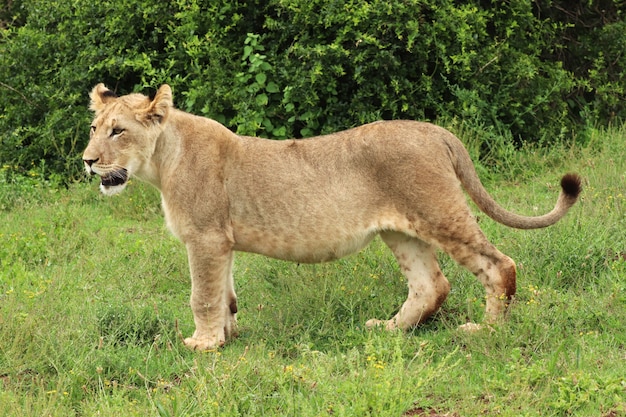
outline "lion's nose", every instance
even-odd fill
[[[94,159],[83,159],[84,163],[88,166],[90,167],[100,159],[98,158]]]

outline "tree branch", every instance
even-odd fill
[[[43,109],[40,105],[28,99],[24,94],[13,87],[5,83],[0,81],[0,86],[1,86],[17,94],[27,103],[39,109]]]

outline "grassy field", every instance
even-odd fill
[[[585,178],[582,200],[562,222],[548,229],[531,231],[508,230],[480,214],[480,223],[492,242],[519,263],[518,293],[505,323],[470,335],[456,329],[458,325],[483,318],[484,292],[474,277],[441,254],[442,268],[454,288],[435,319],[407,334],[364,330],[363,325],[368,318],[390,318],[406,297],[406,284],[388,250],[378,240],[363,252],[337,262],[317,265],[297,265],[239,253],[234,267],[239,298],[240,337],[223,349],[201,353],[186,351],[178,333],[188,336],[194,328],[188,302],[190,288],[184,247],[165,230],[156,191],[136,182],[115,199],[99,196],[96,182],[74,185],[67,190],[50,187],[37,179],[21,178],[0,186],[0,416],[267,416],[626,416],[626,129],[597,132],[586,149],[525,150],[510,156],[499,175],[482,169],[484,181],[497,200],[514,211],[529,214],[546,212],[554,205],[562,172],[577,171]]]

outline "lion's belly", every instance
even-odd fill
[[[265,230],[261,228],[241,225],[234,223],[233,227],[235,242],[234,250],[256,253],[279,259],[305,263],[315,263],[335,260],[363,249],[379,233],[373,228],[360,228],[356,230],[344,231],[334,225],[323,230],[292,230],[276,228],[272,230]]]
[[[338,213],[333,217],[327,217],[326,220],[313,216],[299,222],[293,222],[286,219],[282,222],[271,222],[271,226],[258,222],[251,224],[233,219],[232,223],[235,242],[234,250],[261,254],[279,259],[307,263],[314,263],[334,260],[359,251],[369,244],[381,231],[398,231],[417,238],[415,224],[394,210],[388,209],[382,209],[368,216],[345,216]]]

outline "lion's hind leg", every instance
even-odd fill
[[[467,245],[449,252],[452,257],[460,264],[473,272],[482,284],[486,292],[485,322],[489,323],[493,323],[502,318],[510,302],[516,291],[516,266],[513,260],[499,251],[485,239],[486,245],[480,250],[473,250],[472,245]],[[463,329],[471,328],[473,326],[464,326]]]
[[[468,216],[462,224],[460,220],[456,227],[441,228],[445,233],[435,237],[436,243],[457,262],[469,270],[479,279],[486,291],[486,311],[485,322],[493,323],[502,317],[508,305],[516,291],[516,267],[513,260],[499,251],[496,247],[487,240],[474,219]],[[476,326],[465,326],[464,329],[472,329]]]
[[[381,233],[381,237],[392,251],[398,262],[403,273],[407,279],[409,289],[407,299],[398,312],[391,320],[384,321],[373,319],[366,323],[367,327],[382,326],[390,330],[398,328],[406,331],[424,321],[437,311],[446,298],[450,290],[450,285],[440,269],[436,257],[436,248],[420,240],[401,233],[391,232]]]

